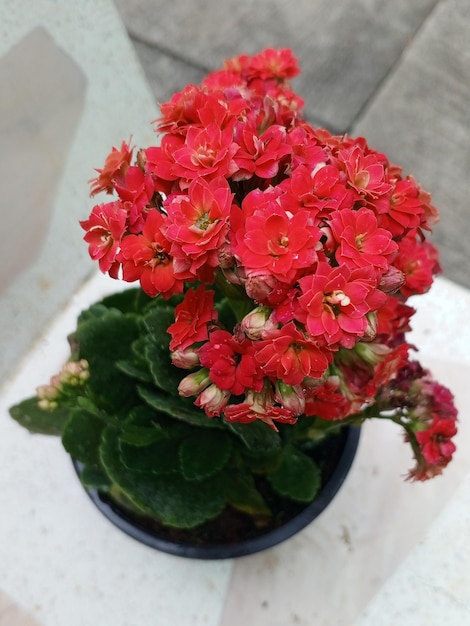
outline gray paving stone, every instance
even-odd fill
[[[138,41],[134,41],[134,47],[141,63],[148,81],[158,102],[165,102],[170,99],[174,93],[181,90],[189,83],[199,84],[206,74],[205,70],[199,68],[184,62],[179,59],[156,50],[154,47]]]
[[[470,219],[469,187],[470,155],[470,4],[467,0],[447,0],[440,3],[392,74],[379,91],[360,121],[353,127],[353,133],[365,135],[371,145],[386,152],[392,160],[398,163],[417,178],[432,194],[434,202],[441,211],[441,223],[436,227],[435,240],[440,249],[445,276],[470,288],[470,263],[469,259]]]
[[[283,0],[195,0],[190,3],[172,0],[114,0],[132,38],[155,47],[155,54],[181,60],[187,66],[206,69],[219,67],[223,59],[242,53],[254,53],[266,47],[291,47],[300,61],[303,72],[295,86],[306,101],[305,113],[312,122],[322,124],[335,131],[343,131],[349,128],[385,76],[396,62],[405,46],[439,0],[394,0],[356,0],[352,2],[333,2],[329,0],[298,0],[288,3]],[[154,63],[149,50],[138,45],[137,49],[145,68]],[[160,100],[161,79],[155,80],[147,70],[150,82],[156,96]],[[175,76],[170,76],[168,84],[176,83],[176,72],[182,71],[182,66],[174,64]]]

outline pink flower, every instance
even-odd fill
[[[331,353],[318,347],[313,341],[306,338],[305,334],[298,330],[292,321],[280,329],[271,331],[266,338],[256,343],[256,350],[255,357],[265,374],[274,380],[278,378],[288,385],[297,385],[302,382],[305,377],[320,378],[324,373],[331,361]]]
[[[176,350],[183,351],[194,343],[199,343],[208,339],[208,325],[217,320],[217,311],[213,308],[214,302],[214,292],[206,290],[202,284],[196,289],[190,289],[186,293],[183,301],[175,307],[175,322],[169,326],[168,331],[172,338],[170,342],[170,350]]]
[[[141,235],[129,235],[122,240],[119,259],[122,263],[123,273],[123,280],[130,282],[140,280],[142,288],[149,296],[154,297],[161,294],[165,299],[183,291],[184,283],[189,277],[188,275],[176,278],[170,253],[170,245],[162,233],[161,228],[164,222],[164,216],[156,210],[150,210],[147,215],[146,221]]]
[[[103,273],[109,272],[111,277],[117,278],[120,266],[117,256],[120,248],[121,241],[126,231],[127,223],[127,211],[122,207],[122,203],[118,201],[95,206],[92,211],[88,219],[80,222],[81,227],[87,231],[83,239],[89,244],[89,253],[91,258],[98,261],[100,269]]]
[[[433,420],[426,429],[415,433],[416,438],[420,447],[422,458],[418,458],[416,467],[410,471],[408,478],[415,480],[419,480],[424,481],[442,473],[442,471],[452,459],[453,454],[456,450],[456,446],[452,439],[457,433],[456,422],[454,418],[440,418],[435,414]]]
[[[296,319],[305,325],[309,334],[324,345],[333,347],[337,344],[347,348],[353,347],[357,340],[365,334],[368,324],[366,314],[377,309],[387,301],[387,296],[376,289],[375,271],[371,268],[358,268],[352,271],[344,265],[332,268],[327,262],[318,264],[315,273],[304,277],[299,280],[301,294],[298,300],[298,307],[295,312]]]

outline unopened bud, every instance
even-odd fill
[[[386,293],[393,293],[397,291],[401,288],[405,281],[405,275],[402,271],[395,267],[391,266],[386,273],[382,275],[379,285],[380,290]]]
[[[305,399],[301,385],[291,386],[279,380],[276,383],[275,400],[285,408],[292,412],[294,416],[302,415],[305,411]]]
[[[241,328],[247,337],[252,340],[256,340],[261,338],[264,332],[274,329],[274,325],[269,319],[271,312],[270,308],[263,306],[258,306],[244,317],[241,322]]]
[[[182,379],[178,387],[178,391],[181,396],[187,397],[199,394],[202,391],[210,384],[209,371],[207,368],[203,368],[198,371],[191,373]]]
[[[198,351],[194,350],[195,349],[190,347],[183,350],[176,350],[171,353],[171,360],[173,365],[179,368],[184,369],[191,369],[196,366],[200,364]]]

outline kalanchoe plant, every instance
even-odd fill
[[[190,85],[161,106],[161,117],[156,121],[160,144],[136,151],[125,142],[111,153],[91,184],[91,193],[107,192],[114,199],[94,206],[89,217],[81,223],[91,256],[110,277],[141,285],[112,296],[84,311],[71,338],[71,361],[36,396],[10,409],[12,416],[32,431],[61,434],[65,449],[84,465],[82,480],[112,494],[128,506],[154,516],[169,526],[192,527],[218,515],[227,505],[260,519],[270,517],[270,508],[259,485],[260,476],[280,496],[304,504],[314,499],[322,479],[315,455],[318,441],[346,425],[358,425],[371,418],[389,419],[400,426],[416,460],[408,478],[424,480],[441,473],[455,451],[456,413],[451,394],[410,358],[406,336],[414,309],[406,302],[410,296],[427,292],[439,268],[437,249],[424,236],[439,219],[428,193],[362,138],[340,137],[310,126],[301,115],[302,101],[287,82],[299,73],[297,63],[290,50],[267,50],[257,55],[236,57],[205,79],[201,86]]]

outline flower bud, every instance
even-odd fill
[[[208,417],[212,417],[219,416],[221,412],[225,407],[231,394],[230,390],[222,390],[214,384],[212,384],[205,388],[195,401],[195,405],[201,408],[203,408]]]
[[[274,330],[274,324],[269,319],[272,310],[264,306],[258,306],[244,317],[241,322],[241,328],[247,337],[252,340],[260,339],[265,331]]]
[[[210,384],[209,371],[207,368],[201,368],[199,371],[191,373],[182,379],[178,387],[178,391],[181,396],[187,397],[199,394],[202,391]]]
[[[173,365],[179,368],[184,369],[191,369],[196,366],[200,364],[198,351],[193,348],[189,347],[183,350],[177,349],[171,353],[171,360]]]
[[[375,312],[370,312],[366,314],[367,326],[364,334],[361,340],[365,342],[370,342],[374,340],[376,336],[378,323],[377,316]]]
[[[382,275],[379,285],[380,290],[386,293],[393,293],[397,291],[401,288],[405,281],[405,275],[402,271],[395,267],[391,266],[386,273]]]
[[[292,412],[294,416],[302,415],[305,411],[305,399],[301,385],[297,385],[293,386],[285,384],[283,381],[279,380],[276,383],[275,400],[285,408]]]
[[[257,302],[261,302],[265,300],[277,286],[278,282],[274,276],[270,274],[251,274],[247,278],[245,284],[245,289],[248,296]]]
[[[218,260],[219,266],[223,269],[229,269],[235,265],[235,260],[231,251],[230,243],[223,243],[217,251]]]

